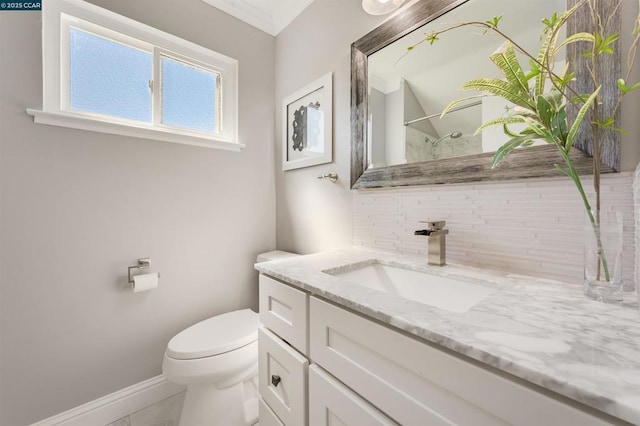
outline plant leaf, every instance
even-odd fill
[[[534,60],[530,59],[529,61],[530,69],[529,73],[526,76],[527,81],[528,81],[540,74],[541,70],[539,66]]]
[[[458,99],[451,102],[444,108],[440,116],[440,118],[441,118],[457,105],[464,102],[470,100],[489,96],[485,94],[480,94]]]
[[[581,94],[571,98],[571,103],[576,104],[581,104],[585,102],[587,102],[586,101],[590,95],[591,94]]]
[[[552,133],[544,126],[534,119],[525,116],[524,119],[528,127],[527,130],[534,136],[538,139],[542,139],[548,141],[553,137]]]
[[[558,113],[561,107],[562,101],[562,95],[556,91],[543,94],[537,97],[537,111],[540,119],[545,126],[551,128],[551,124],[555,117]]]
[[[489,28],[495,29],[497,29],[498,25],[503,18],[503,15],[499,15],[492,18],[492,20],[485,21],[485,24],[489,27],[483,31],[483,35],[485,35],[489,32]]]
[[[553,135],[559,140],[566,144],[567,132],[567,119],[566,110],[563,105],[554,117],[551,123],[551,130]]]
[[[608,117],[607,119],[603,121],[600,119],[594,121],[600,128],[604,129],[611,128],[615,124],[615,120],[614,117]]]
[[[615,33],[603,39],[599,33],[595,33],[595,51],[597,55],[604,54],[602,53],[613,54],[614,52],[612,45],[619,39],[619,34]]]
[[[595,43],[595,38],[593,34],[585,32],[579,32],[581,33],[576,33],[568,37],[553,50],[553,55],[556,55],[560,49],[572,43],[580,41]]]
[[[539,50],[537,58],[538,63],[543,65],[541,72],[536,78],[534,87],[534,91],[538,96],[544,92],[544,85],[548,72],[543,68],[549,68],[550,59],[549,56],[557,49],[555,48],[559,35],[559,31],[556,30],[566,23],[569,18],[575,13],[582,4],[583,3],[579,3],[574,6],[563,13],[559,17],[553,16],[551,21],[547,20],[543,20],[543,21],[547,27],[545,28],[546,36]]]
[[[509,129],[508,124],[505,123],[503,126],[503,130],[504,134],[512,138],[522,136],[522,134],[519,134],[514,132]]]
[[[553,78],[553,80],[558,87],[565,88],[571,81],[575,80],[575,72],[572,72],[568,74],[564,73],[563,72],[562,77],[558,78]]]
[[[477,91],[488,92],[501,97],[517,105],[535,112],[535,107],[528,95],[523,94],[520,90],[518,86],[515,86],[503,80],[488,78],[479,78],[467,82],[462,86],[462,90],[473,90]]]
[[[552,29],[556,24],[558,19],[557,14],[557,12],[554,12],[551,18],[549,19],[546,18],[542,20],[542,23],[545,24],[546,29],[545,27],[544,31],[545,33]]]
[[[564,142],[567,131],[566,130],[566,115],[563,103],[563,97],[561,93],[555,90],[538,96],[537,101],[538,118],[547,130],[538,132],[536,126],[534,129],[541,137],[548,138],[548,134],[560,138]]]
[[[558,164],[554,164],[554,167],[570,178],[572,178],[573,179],[569,171],[562,167]]]
[[[620,91],[623,95],[625,95],[640,88],[640,82],[635,84],[631,87],[628,87],[625,82],[624,79],[618,79],[617,82],[618,87]]]
[[[608,117],[607,119],[603,121],[600,119],[594,121],[593,123],[599,127],[603,129],[612,130],[626,135],[627,133],[624,129],[618,128],[614,126],[615,124],[615,119],[612,117]]]
[[[474,135],[476,135],[486,128],[493,126],[499,125],[503,125],[521,123],[525,123],[525,121],[522,117],[514,116],[509,117],[502,117],[491,120],[484,123],[475,131]]]
[[[503,15],[499,15],[492,18],[492,20],[486,21],[484,22],[493,28],[497,28],[499,23],[503,19]]]
[[[529,90],[526,77],[519,63],[512,45],[508,40],[500,47],[501,48],[489,57],[500,70],[510,84],[515,88],[519,88],[519,90],[525,94],[527,94]]]
[[[510,153],[515,149],[523,145],[529,145],[533,142],[532,139],[535,139],[530,135],[526,135],[513,138],[509,141],[504,144],[498,149],[494,155],[492,162],[492,169],[498,166],[504,159]]]
[[[597,96],[600,90],[601,86],[599,86],[589,97],[582,106],[578,112],[569,132],[567,136],[565,147],[565,152],[569,153],[573,145],[575,138],[586,115],[591,107]]]

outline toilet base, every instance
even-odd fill
[[[258,423],[258,377],[254,376],[248,380],[224,389],[219,389],[213,384],[196,384],[188,386],[179,425],[184,426],[250,426]]]

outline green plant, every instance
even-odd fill
[[[495,17],[490,20],[460,23],[444,29],[427,34],[419,44],[427,42],[433,44],[439,41],[442,34],[464,26],[481,27],[485,33],[496,33],[505,40],[501,48],[489,57],[497,67],[504,78],[479,78],[471,80],[463,85],[462,90],[482,93],[453,101],[443,111],[442,116],[459,103],[483,96],[498,96],[512,104],[502,117],[486,122],[478,129],[477,133],[490,126],[502,126],[504,132],[510,139],[497,150],[493,158],[492,167],[497,167],[514,149],[530,147],[535,141],[543,141],[556,147],[565,164],[555,164],[556,168],[571,179],[576,187],[597,237],[599,251],[598,280],[600,279],[600,264],[606,281],[609,281],[609,272],[605,254],[597,231],[600,221],[600,137],[603,129],[618,129],[614,120],[615,112],[609,117],[601,117],[599,93],[601,89],[600,77],[597,72],[599,57],[613,53],[613,47],[618,38],[618,34],[606,34],[608,17],[599,16],[595,3],[599,0],[583,0],[575,6],[560,14],[555,13],[542,21],[543,27],[540,47],[536,56],[525,50],[499,28],[502,17]],[[582,123],[589,120],[594,150],[593,172],[596,197],[596,208],[594,213],[570,154]],[[590,60],[589,72],[595,89],[590,93],[577,93],[570,84],[574,79],[574,73],[568,73],[568,65],[558,73],[554,69],[557,54],[570,44],[580,42],[589,47],[582,54]],[[640,21],[636,20],[632,45],[628,55],[626,75],[618,79],[619,97],[615,110],[619,109],[621,97],[640,89],[640,83],[628,85],[627,81],[635,61],[640,35]],[[560,41],[561,30],[573,14],[581,7],[590,8],[594,32],[579,32]],[[571,105],[578,111],[574,119],[570,121],[568,109]],[[523,67],[516,53],[528,58],[528,68]],[[511,128],[513,124],[523,125],[522,130],[515,131]],[[415,49],[416,44],[407,50]]]

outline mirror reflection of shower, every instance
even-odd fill
[[[451,109],[448,114],[440,118],[442,112],[425,115],[424,108],[416,106],[416,102],[405,104],[404,127],[404,132],[393,133],[399,128],[396,121],[387,124],[385,131],[391,136],[385,140],[388,142],[400,140],[405,140],[404,146],[393,145],[386,142],[380,157],[384,156],[387,164],[397,164],[412,163],[479,154],[483,152],[482,137],[473,133],[482,124],[468,117],[469,114],[481,116],[475,111],[483,104],[478,101],[459,106]],[[415,98],[410,95],[410,86],[405,85],[405,94],[410,99]],[[407,107],[412,105],[416,108],[411,109],[411,115],[406,115]]]
[[[431,142],[432,146],[435,147],[441,142],[444,140],[449,138],[454,139],[460,138],[462,136],[462,132],[458,131],[454,131],[450,133],[435,140],[431,140],[427,137],[424,142]]]

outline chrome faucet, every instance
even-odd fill
[[[414,231],[414,235],[424,235],[428,237],[428,264],[432,265],[443,266],[446,264],[446,247],[445,238],[449,231],[443,227],[446,225],[446,221],[428,221],[420,223],[427,223],[427,229],[419,230]]]

